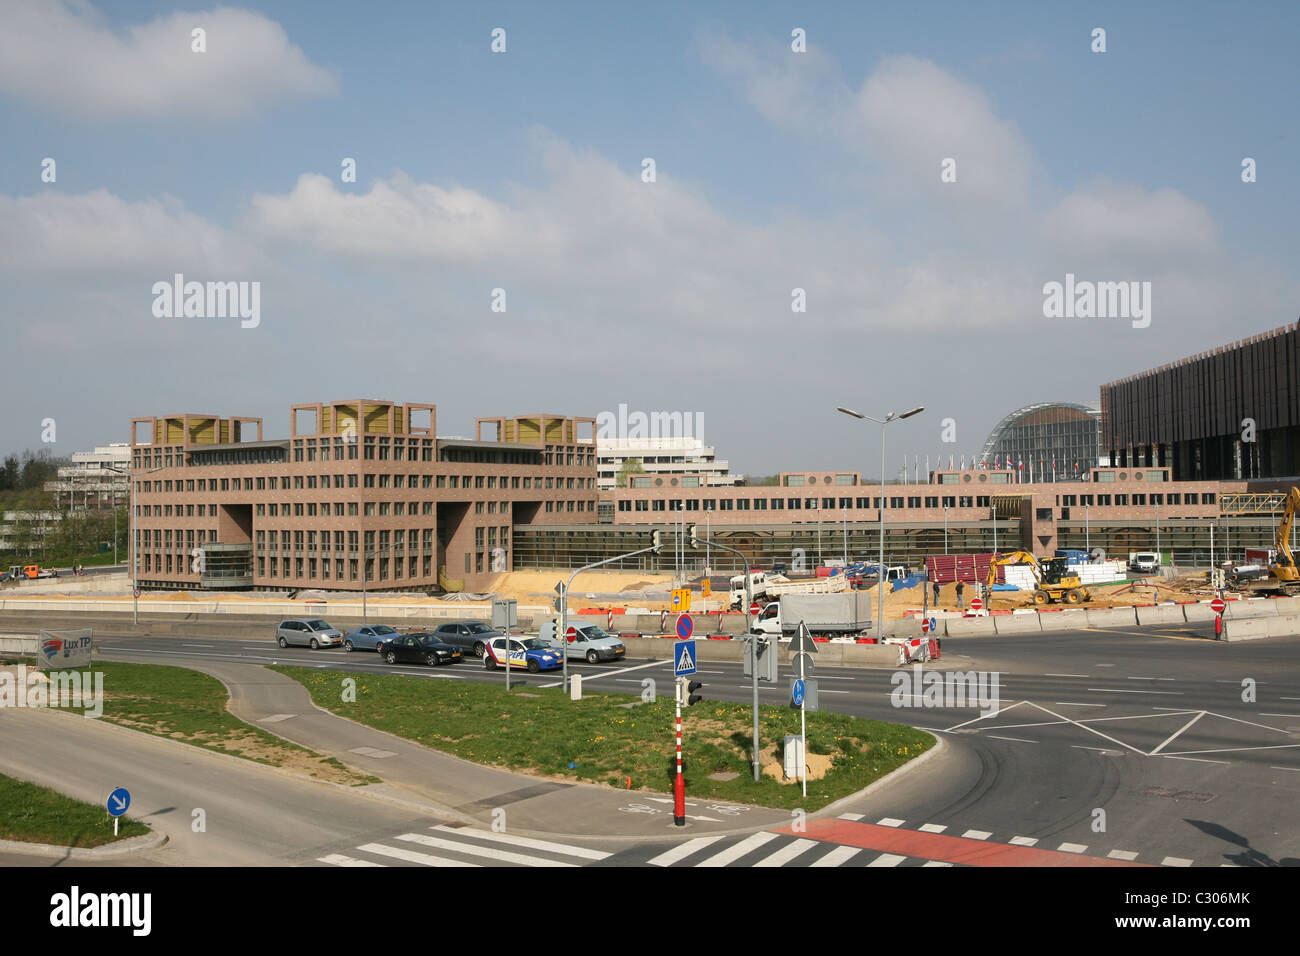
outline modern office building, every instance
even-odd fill
[[[58,508],[78,511],[111,509],[115,503],[125,504],[128,496],[128,480],[125,474],[130,458],[130,445],[124,442],[95,447],[93,452],[77,452],[70,456],[71,465],[59,467],[56,480],[46,482],[45,487]]]
[[[1286,479],[1300,474],[1300,324],[1291,324],[1104,385],[1100,390],[1103,443],[1115,465],[1170,467],[1178,479]]]
[[[648,438],[602,438],[598,435],[596,441],[599,490],[606,491],[616,487],[618,475],[629,460],[636,461],[642,472],[636,475],[637,481],[646,482],[662,476],[689,476],[710,486],[732,486],[743,481],[743,476],[731,475],[727,460],[717,460],[715,448],[704,444],[702,440],[691,436]]]
[[[1007,467],[1017,471],[1017,478],[1038,481],[1084,480],[1092,468],[1097,467],[1100,442],[1100,410],[1097,406],[1074,403],[1046,402],[1028,405],[1009,414],[993,428],[976,462],[987,467]]]
[[[265,440],[261,419],[190,414],[133,419],[130,452],[135,494],[135,536],[141,587],[291,589],[474,590],[487,586],[494,574],[514,567],[513,527],[596,521],[595,444],[578,440],[579,429],[594,421],[549,414],[477,419],[474,440],[436,438],[436,406],[371,400],[292,405],[290,438]]]

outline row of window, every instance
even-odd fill
[[[1113,497],[1115,506],[1145,506],[1149,504],[1153,506],[1174,505],[1212,505],[1216,503],[1216,493],[1201,493],[1135,494],[1062,495],[1057,498],[1058,504],[1068,507],[1077,506],[1111,506]]]
[[[877,510],[880,506],[880,497],[826,498],[758,498],[689,499],[683,500],[672,499],[618,500],[619,512],[671,511],[822,510],[858,509]],[[902,496],[888,498],[887,510],[915,509],[989,507],[992,499],[988,496]]]
[[[142,493],[162,493],[270,490],[308,490],[331,487],[338,488],[418,488],[512,489],[595,488],[595,478],[544,478],[514,476],[426,475],[381,474],[367,473],[362,476],[353,473],[326,475],[297,475],[280,477],[156,480],[139,482],[136,489]]]

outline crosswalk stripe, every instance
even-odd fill
[[[447,867],[477,867],[478,864],[449,859],[405,849],[386,846],[372,843],[359,846],[358,849],[363,851],[430,866]]]
[[[610,856],[609,853],[591,849],[490,831],[471,828],[457,828],[439,825],[431,829],[450,833],[471,835],[477,839],[507,843],[525,848],[552,852],[592,860],[602,860]]]
[[[577,864],[547,860],[543,858],[489,848],[443,839],[422,834],[409,833],[400,835],[397,839],[418,843],[422,845],[478,856],[482,856],[503,862],[534,866],[573,867]]]
[[[804,839],[799,839],[790,843],[754,864],[755,867],[776,867],[783,866],[792,859],[815,846],[819,845],[819,841]]]
[[[952,867],[954,864],[944,861],[928,861],[921,865],[924,867]]]
[[[777,834],[763,832],[754,834],[742,841],[696,864],[695,867],[722,867],[728,864],[772,840],[777,838]]]
[[[811,867],[835,867],[840,865],[862,851],[860,847],[841,845],[812,863]]]
[[[1107,854],[1109,858],[1131,861],[1137,858],[1138,852],[1118,850],[1112,850]]]
[[[1162,865],[1168,866],[1185,867],[1190,867],[1194,864],[1192,860],[1183,858],[1165,857],[1162,862]]]
[[[844,813],[839,815],[839,818],[856,822],[862,820],[864,816],[863,814],[851,813]]]
[[[884,853],[867,865],[869,867],[893,867],[897,866],[904,861],[907,857],[888,853]]]
[[[331,854],[324,857],[318,858],[318,862],[344,867],[382,867],[385,865],[380,863],[352,858],[341,854]]]
[[[921,826],[919,829],[924,832],[937,833],[942,833],[948,829],[946,825],[927,824]]]
[[[905,821],[899,819],[886,817],[879,820],[877,826],[898,827],[902,826]]]
[[[721,836],[693,838],[649,860],[647,864],[652,865],[667,867],[692,854],[720,840]]]
[[[1033,838],[1021,836],[1015,836],[1008,842],[1012,845],[1031,847],[1035,846],[1038,842],[1038,838]]]
[[[986,840],[992,835],[991,832],[971,829],[962,834],[964,838],[980,840]]]
[[[1087,846],[1073,843],[1067,843],[1063,843],[1058,847],[1058,851],[1074,853],[1082,853],[1087,850]]]

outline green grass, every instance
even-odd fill
[[[104,700],[101,720],[272,766],[300,770],[311,775],[355,785],[381,782],[377,778],[352,772],[339,763],[240,720],[227,710],[228,694],[224,684],[209,675],[183,668],[161,665],[97,661],[93,670],[104,674]]]
[[[270,667],[303,683],[319,706],[359,722],[475,762],[559,778],[625,787],[630,776],[633,789],[670,792],[675,774],[672,697],[628,709],[622,706],[639,698],[622,695],[585,693],[582,702],[572,702],[558,689],[527,688],[528,698],[497,684],[436,681],[398,675],[344,675],[287,666]],[[752,714],[748,705],[705,701],[683,711],[684,770],[688,792],[694,800],[734,801],[779,808],[817,809],[859,790],[934,746],[932,736],[905,726],[822,712],[807,714],[809,753],[833,756],[832,770],[822,779],[809,781],[807,799],[796,785],[782,784],[766,776],[753,783],[751,757]],[[785,734],[799,734],[799,712],[786,707],[763,707],[760,711],[761,745],[781,747]],[[342,680],[347,676],[357,680],[354,704],[342,701]],[[707,775],[720,771],[740,774],[735,780],[715,781]]]
[[[119,819],[119,837],[113,836],[113,823],[104,806],[96,806],[72,799],[48,788],[0,775],[0,839],[84,848],[89,848],[148,833],[149,827],[125,817]]]

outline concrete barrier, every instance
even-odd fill
[[[814,662],[819,666],[898,666],[899,652],[897,645],[861,645],[854,643],[827,642],[818,644]],[[646,658],[658,660],[672,659],[674,641],[651,638],[624,638],[628,658]],[[696,641],[697,661],[743,661],[744,641]],[[788,644],[781,647],[783,667],[790,664]]]
[[[1015,614],[1008,616],[1001,616],[992,619],[995,625],[995,632],[999,635],[1005,634],[1040,633],[1042,629],[1039,616],[1035,614]]]
[[[969,618],[950,618],[940,623],[944,630],[944,634],[949,637],[992,636],[996,633],[993,617],[971,617]]]
[[[1300,614],[1300,598],[1292,597],[1285,598],[1274,598],[1270,602],[1278,615],[1285,615]]]
[[[1300,615],[1294,614],[1284,614],[1272,619],[1265,619],[1270,637],[1285,637],[1300,636]]]
[[[28,656],[35,656],[37,652],[38,636],[28,635],[5,634],[0,636],[0,653],[14,654]]]
[[[1269,632],[1270,626],[1277,626],[1277,620],[1269,620],[1265,618],[1245,618],[1247,619],[1225,620],[1221,639],[1225,641],[1240,641],[1266,638],[1271,636]]]
[[[1278,612],[1276,601],[1267,599],[1249,599],[1251,600],[1229,601],[1224,614],[1225,620],[1239,620],[1262,617],[1276,616]]]
[[[1119,627],[1136,626],[1137,620],[1135,607],[1100,609],[1090,608],[1086,609],[1086,619],[1088,627]]]
[[[1181,605],[1184,615],[1184,619],[1189,623],[1211,621],[1216,617],[1208,602]]]
[[[1182,606],[1165,604],[1152,607],[1137,607],[1136,612],[1138,625],[1184,623],[1186,619]]]

